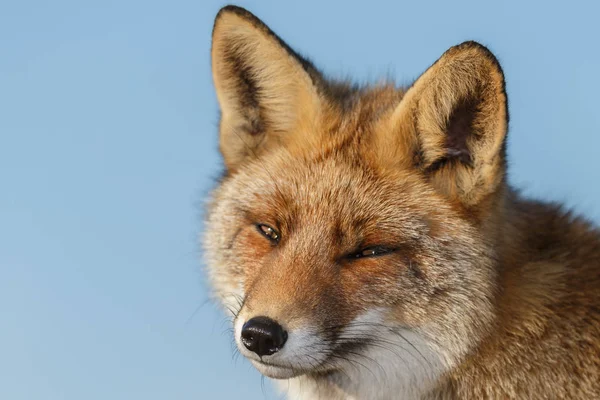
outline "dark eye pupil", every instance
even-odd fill
[[[351,255],[352,257],[357,258],[372,257],[381,255],[386,253],[390,251],[389,250],[385,248],[380,248],[376,247],[374,248],[369,248],[361,250]]]
[[[259,224],[259,228],[262,234],[268,238],[273,241],[277,241],[279,239],[279,235],[274,229],[267,225],[261,224]]]

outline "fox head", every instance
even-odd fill
[[[508,119],[505,86],[501,67],[489,50],[474,42],[466,42],[448,50],[407,89],[388,85],[360,87],[329,81],[308,61],[297,54],[256,17],[242,9],[228,5],[217,14],[212,37],[213,77],[220,109],[220,149],[227,169],[210,202],[204,240],[209,276],[216,295],[232,313],[235,339],[240,352],[262,373],[274,379],[342,372],[347,376],[374,360],[405,365],[407,375],[420,373],[423,381],[432,381],[468,353],[494,325],[497,251],[501,244],[496,223],[501,217],[507,191],[505,147]]]

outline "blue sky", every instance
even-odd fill
[[[247,362],[233,359],[226,316],[209,303],[202,271],[201,252],[196,239],[202,228],[202,202],[221,168],[216,139],[217,106],[212,86],[209,57],[211,24],[221,1],[25,1],[0,2],[0,399],[22,400],[231,399],[242,397],[246,400],[276,398]],[[564,202],[600,222],[599,114],[600,70],[598,2],[502,1],[491,2],[343,1],[238,1],[265,21],[298,51],[311,57],[328,74],[339,77],[352,76],[362,82],[391,74],[400,82],[410,82],[450,46],[471,38],[482,42],[498,55],[506,74],[511,116],[510,150],[511,181],[530,195]]]

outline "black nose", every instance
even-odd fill
[[[272,355],[281,349],[284,345],[287,339],[287,332],[275,321],[267,317],[260,316],[251,319],[243,325],[241,333],[241,341],[247,349],[254,352],[260,356]]]

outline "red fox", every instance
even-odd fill
[[[587,222],[562,210],[559,206],[522,198],[507,182],[506,136],[509,117],[503,70],[493,54],[477,42],[466,42],[449,49],[407,89],[388,84],[361,87],[326,79],[311,62],[300,56],[249,11],[229,5],[217,14],[212,36],[212,70],[220,111],[220,147],[226,171],[209,202],[204,242],[210,280],[216,296],[232,314],[236,347],[261,373],[282,383],[290,398],[315,399],[367,399],[600,398],[600,231]]]

